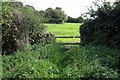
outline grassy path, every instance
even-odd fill
[[[55,36],[80,36],[79,32],[79,28],[81,24],[82,23],[65,23],[63,24],[45,24],[47,27],[47,31],[55,34]],[[73,39],[75,38],[60,38],[56,40],[58,41],[56,42],[69,42],[73,43],[76,42],[80,42],[80,39],[78,38]]]

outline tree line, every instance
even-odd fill
[[[67,22],[70,23],[82,23],[84,20],[81,16],[77,18],[73,18],[69,16],[68,17],[66,13],[65,15],[65,12],[61,9],[63,8],[57,7],[55,9],[51,8],[47,8],[45,11],[41,10],[40,13],[44,16],[45,22],[46,23],[55,23],[59,24]]]

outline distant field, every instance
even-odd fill
[[[82,23],[65,23],[63,24],[45,24],[47,27],[47,31],[53,33],[57,36],[80,36],[79,32],[79,28],[81,24]],[[56,40],[58,41],[56,42],[74,42],[72,43],[76,42],[80,42],[80,39],[78,38],[60,38]]]

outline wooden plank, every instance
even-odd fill
[[[54,37],[57,38],[80,38],[80,36],[57,36],[59,37]]]
[[[80,43],[57,43],[55,44],[66,45],[80,45]]]

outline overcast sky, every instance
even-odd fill
[[[69,16],[76,18],[80,16],[82,13],[87,12],[89,7],[92,5],[93,5],[93,1],[96,1],[94,0],[16,0],[19,1],[25,4],[26,5],[27,4],[31,5],[37,10],[44,10],[50,7],[53,8],[57,7],[61,7],[64,12],[65,10],[65,13]],[[115,1],[113,0],[106,0],[109,1]]]

